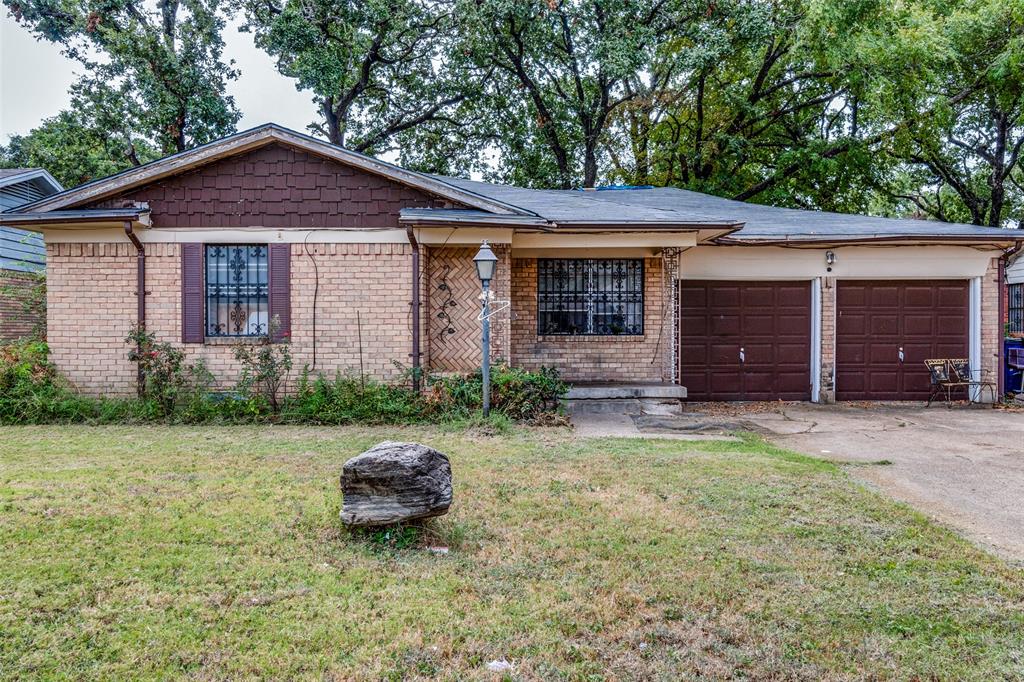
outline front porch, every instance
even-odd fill
[[[619,403],[616,409],[663,410],[665,401],[679,402],[686,390],[678,384],[676,356],[678,347],[677,284],[679,253],[697,240],[692,232],[624,235],[634,244],[627,247],[622,235],[519,234],[510,230],[446,230],[422,229],[416,232],[421,251],[421,355],[423,368],[431,372],[473,371],[480,363],[479,281],[472,261],[482,239],[487,238],[499,260],[492,286],[492,359],[531,370],[555,366],[564,379],[580,387],[579,397],[569,398],[591,409],[611,399]],[[573,263],[602,264],[604,274],[582,281]],[[558,282],[552,282],[552,263],[561,268]]]

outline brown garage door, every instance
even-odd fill
[[[682,281],[680,295],[680,382],[686,387],[689,400],[807,400],[810,396],[810,356],[811,298],[809,282]]]
[[[968,357],[969,313],[969,283],[961,280],[897,281],[841,281],[837,281],[836,381],[836,398],[842,400],[924,400],[929,394],[929,374],[922,361],[931,358],[964,358]]]

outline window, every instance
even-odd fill
[[[643,292],[644,272],[643,259],[538,259],[538,335],[643,335]]]
[[[268,333],[269,308],[268,283],[268,246],[263,244],[251,245],[206,245],[205,258],[206,335],[210,337],[237,337],[262,336]]]
[[[1016,334],[1020,334],[1024,333],[1024,283],[1012,284],[1008,286],[1008,332]]]

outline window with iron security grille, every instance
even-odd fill
[[[538,335],[643,335],[643,305],[644,263],[642,259],[538,259]]]
[[[217,244],[205,246],[206,335],[210,337],[243,337],[264,336],[269,333],[269,281],[268,246],[264,244],[244,245],[225,245]]]
[[[1012,284],[1008,286],[1008,332],[1018,334],[1024,333],[1024,283]]]

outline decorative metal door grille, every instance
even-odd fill
[[[1008,319],[1009,325],[1007,330],[1011,333],[1024,333],[1024,284],[1012,284],[1008,286]]]
[[[643,335],[643,299],[644,267],[642,259],[538,259],[538,335]]]
[[[269,331],[268,260],[268,247],[264,245],[206,245],[205,251],[206,336],[233,337],[258,336],[266,335]]]

